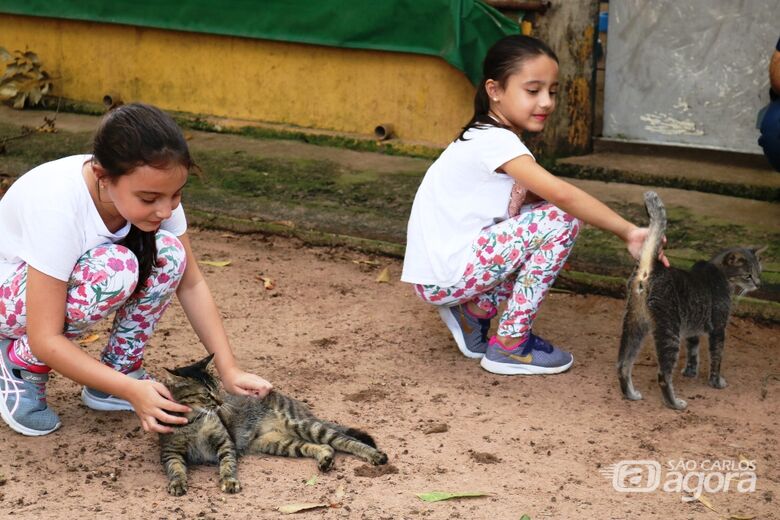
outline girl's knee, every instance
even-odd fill
[[[185,248],[179,238],[167,231],[161,230],[156,233],[156,239],[157,255],[155,269],[173,278],[178,279],[183,275],[187,261]]]
[[[575,217],[555,206],[551,206],[548,216],[554,219],[559,223],[559,227],[571,237],[575,239],[578,234],[581,226],[581,221]]]
[[[80,284],[98,285],[110,283],[113,290],[124,289],[130,293],[134,290],[137,283],[139,274],[137,257],[127,247],[116,244],[97,246],[88,251],[79,260],[73,273],[72,280]]]
[[[156,245],[158,258],[163,255],[166,255],[178,261],[184,261],[186,258],[186,254],[185,249],[180,239],[168,231],[161,230],[156,233]]]
[[[576,238],[580,232],[581,226],[581,221],[575,217],[572,216],[565,212],[563,219],[565,226],[569,233],[572,238]]]

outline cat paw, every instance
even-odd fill
[[[670,402],[666,400],[665,404],[670,408],[677,410],[685,410],[687,407],[687,402],[684,400],[678,398],[674,398],[674,400]]]
[[[328,472],[333,467],[334,457],[331,455],[327,455],[318,461],[318,469],[322,472]]]
[[[180,480],[173,480],[168,483],[168,493],[173,496],[181,496],[187,493],[187,485],[186,481]]]
[[[240,492],[241,488],[241,485],[238,479],[230,477],[222,480],[220,486],[222,491],[227,493],[234,494]]]
[[[625,398],[629,400],[635,401],[642,400],[643,398],[642,394],[638,391],[634,389],[627,389],[624,393]]]
[[[697,367],[693,367],[687,366],[682,372],[682,376],[693,378],[691,377],[696,377],[698,373],[698,371]]]
[[[714,388],[718,389],[722,389],[727,387],[728,385],[725,379],[721,376],[712,377],[712,375],[709,379],[709,385]]]
[[[388,461],[388,457],[386,453],[377,450],[376,453],[372,454],[369,460],[371,464],[376,465],[385,465]]]

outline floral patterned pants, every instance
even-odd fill
[[[580,229],[579,221],[548,202],[523,205],[518,215],[483,229],[472,245],[472,256],[467,265],[461,280],[449,287],[415,284],[416,293],[425,301],[437,305],[451,306],[473,301],[491,317],[495,315],[500,304],[506,300],[507,306],[499,321],[498,334],[507,337],[525,338],[529,334],[540,304],[563,266],[573,246]]]
[[[138,279],[138,266],[136,256],[124,246],[114,244],[96,247],[88,251],[79,259],[68,281],[64,335],[70,339],[75,339],[101,320],[116,311],[110,336],[101,356],[101,362],[123,373],[128,373],[141,367],[145,345],[175,292],[186,267],[186,257],[184,247],[174,234],[159,230],[156,236],[157,258],[143,289],[134,294]],[[30,352],[26,330],[26,298],[27,264],[21,263],[10,277],[0,285],[0,338],[14,339],[12,358],[39,373],[49,369]]]

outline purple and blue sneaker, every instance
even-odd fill
[[[480,318],[475,316],[468,311],[465,304],[448,307],[440,307],[439,312],[440,316],[451,332],[461,353],[468,358],[477,359],[482,358],[485,354],[488,344],[488,333],[490,326],[490,318]]]
[[[545,340],[531,333],[525,341],[508,350],[501,345],[495,336],[490,339],[485,355],[481,361],[482,368],[492,373],[506,375],[556,374],[566,370],[573,364],[573,357],[571,353],[561,350]]]

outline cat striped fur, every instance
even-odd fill
[[[169,493],[179,497],[187,492],[187,464],[217,463],[219,467],[220,486],[223,492],[236,493],[242,488],[237,475],[237,458],[251,454],[265,454],[292,457],[310,457],[315,459],[321,472],[328,471],[332,466],[336,450],[352,454],[374,465],[385,464],[388,459],[386,454],[378,450],[372,437],[363,431],[319,419],[301,402],[273,390],[263,399],[249,396],[234,396],[221,390],[218,382],[209,369],[212,356],[188,366],[170,370],[167,385],[176,401],[189,406],[192,410],[187,416],[189,423],[167,434],[160,434],[161,460],[167,476]]]
[[[736,247],[720,251],[708,261],[696,262],[689,272],[665,266],[658,260],[667,224],[666,212],[660,197],[654,192],[648,192],[643,195],[650,220],[649,231],[636,268],[627,283],[627,299],[617,365],[618,378],[623,395],[630,400],[638,400],[643,397],[634,387],[632,380],[632,368],[645,336],[652,333],[658,362],[658,380],[664,402],[668,407],[680,410],[686,408],[687,403],[675,395],[672,378],[682,339],[687,343],[687,362],[682,374],[687,377],[698,375],[698,357],[699,335],[709,334],[710,366],[709,385],[721,389],[727,385],[720,372],[726,330],[733,297],[757,289],[760,284],[761,267],[759,256],[767,247]]]

